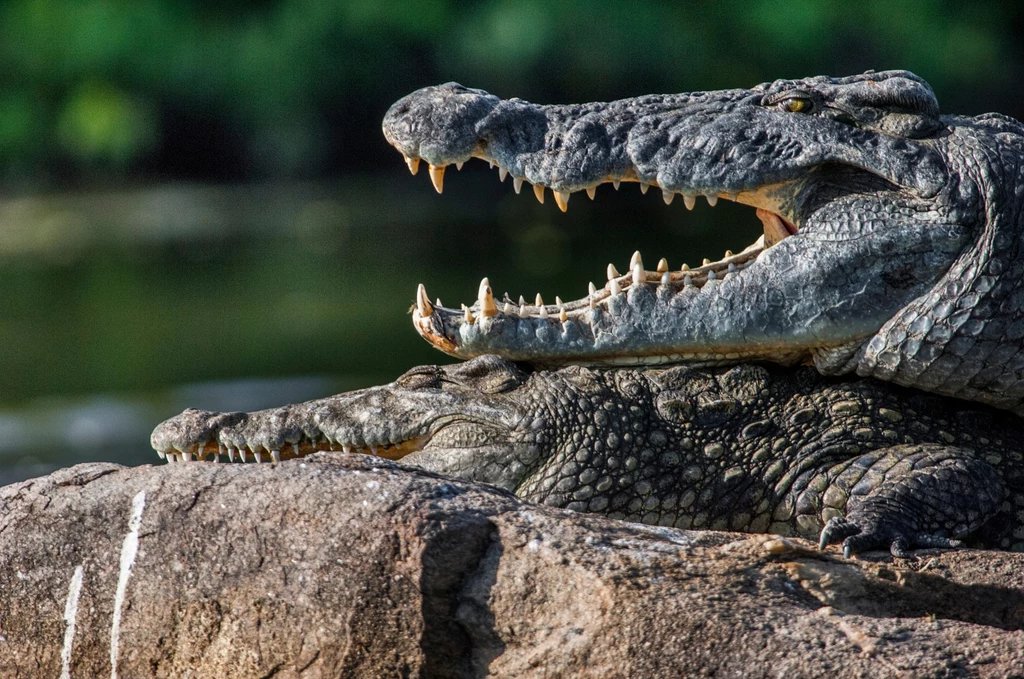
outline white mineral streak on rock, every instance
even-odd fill
[[[66,628],[63,647],[61,652],[62,668],[60,679],[71,679],[70,669],[78,606],[83,580],[83,565],[78,565],[75,570],[70,582],[64,613],[64,619],[66,623]]]
[[[138,552],[139,534],[145,502],[145,491],[141,490],[133,499],[131,515],[129,521],[129,532],[123,541],[120,560],[120,572],[115,596],[112,622],[110,654],[111,664],[111,679],[118,679],[119,632],[122,614],[122,608],[130,575]]]

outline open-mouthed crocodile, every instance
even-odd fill
[[[527,181],[542,202],[547,188],[564,211],[573,192],[586,191],[592,199],[599,185],[638,182],[642,191],[656,186],[668,204],[679,194],[688,208],[702,195],[712,205],[723,199],[751,205],[765,227],[762,239],[717,261],[672,270],[663,259],[651,271],[636,254],[624,274],[608,264],[607,282],[572,302],[495,298],[485,278],[472,305],[456,309],[432,303],[421,285],[412,318],[420,334],[445,353],[464,358],[490,353],[540,364],[620,365],[689,362],[706,365],[751,360],[812,363],[824,374],[858,373],[1024,413],[1024,254],[1022,248],[1024,125],[999,113],[970,117],[941,115],[933,91],[921,78],[904,71],[777,81],[752,88],[640,97],[606,103],[542,106],[515,99],[506,100],[453,83],[418,90],[392,105],[384,120],[384,135],[405,157],[414,175],[423,159],[436,189],[441,192],[445,167],[477,157],[497,166],[500,180],[510,175],[517,193]]]
[[[252,413],[220,413],[191,409],[159,425],[152,434],[152,446],[171,461],[213,458],[279,460],[323,449],[374,453],[437,472],[498,485],[529,501],[656,525],[774,533],[820,538],[821,544],[843,541],[846,553],[881,547],[903,556],[913,547],[954,546],[961,537],[977,545],[1024,551],[1024,438],[1015,415],[863,379],[824,378],[809,368],[789,369],[754,366],[594,369],[578,366],[528,372],[499,356],[484,356],[458,365],[416,367],[392,383],[306,403]]]

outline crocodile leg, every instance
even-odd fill
[[[845,518],[832,517],[820,533],[820,547],[842,541],[845,556],[870,549],[888,546],[894,556],[908,558],[912,548],[961,546],[960,538],[979,528],[994,515],[1007,494],[1002,479],[993,466],[970,451],[961,448],[931,444],[927,445],[904,445],[875,451],[879,459],[899,458],[898,463],[883,470],[869,470],[852,490]]]

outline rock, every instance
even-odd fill
[[[1024,676],[1024,554],[971,551],[928,551],[916,562],[894,562],[882,553],[851,561],[796,539],[647,527],[526,504],[487,486],[454,481],[375,458],[331,453],[275,465],[186,464],[124,468],[110,464],[83,464],[0,490],[0,677],[454,677],[492,675],[511,677],[669,677],[706,675],[756,677]]]

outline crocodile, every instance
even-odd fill
[[[702,195],[710,205],[726,199],[753,207],[765,233],[754,243],[717,261],[671,269],[664,259],[651,271],[635,253],[625,274],[608,264],[606,283],[574,301],[496,300],[486,277],[472,305],[449,309],[431,301],[421,284],[412,316],[417,331],[440,350],[462,359],[488,354],[549,366],[571,363],[592,365],[723,364],[756,361],[813,365],[823,374],[871,377],[1024,414],[1024,227],[1024,124],[995,112],[971,117],[942,114],[934,92],[922,78],[903,70],[849,76],[780,80],[745,89],[644,96],[605,103],[543,106],[449,83],[418,90],[393,104],[382,123],[386,139],[404,155],[414,175],[424,159],[437,192],[442,192],[445,168],[477,157],[497,166],[501,181],[511,174],[516,193],[528,181],[541,203],[548,188],[564,212],[573,192],[586,191],[592,200],[601,184],[639,183],[641,191],[657,186],[668,204],[679,194],[688,209]]]
[[[775,533],[817,538],[822,546],[841,541],[846,555],[886,546],[895,556],[908,556],[913,548],[972,545],[1024,552],[1024,433],[1015,414],[859,377],[823,377],[811,367],[790,368],[744,364],[730,367],[659,366],[600,368],[572,365],[550,370],[518,364],[489,354],[457,365],[415,367],[391,383],[300,404],[250,413],[223,413],[191,409],[157,426],[151,445],[167,460],[280,460],[328,450],[374,454],[439,473],[494,485],[528,501],[642,523],[683,528]]]

